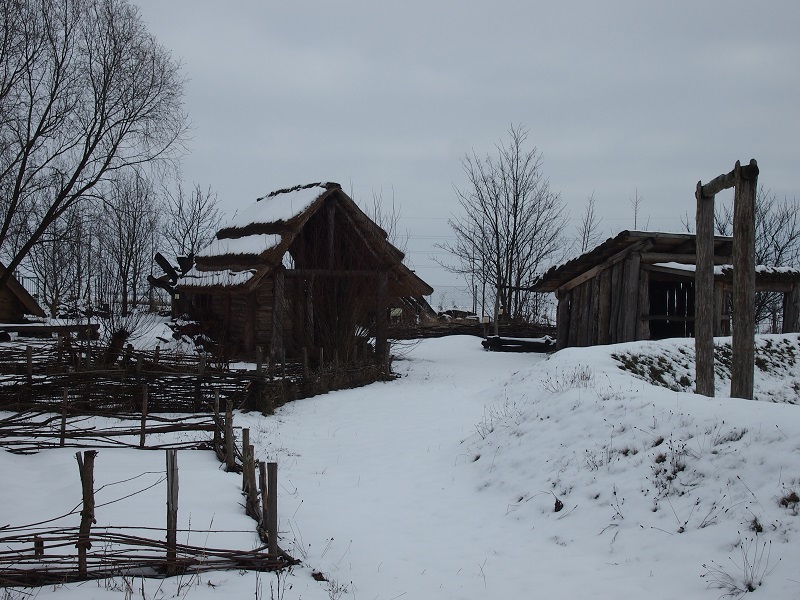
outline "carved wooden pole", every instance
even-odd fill
[[[695,282],[695,319],[694,326],[696,362],[696,393],[711,397],[715,396],[713,343],[714,295],[714,237],[713,233],[714,219],[714,196],[704,196],[702,185],[698,182],[695,195],[697,203],[696,216],[696,259]]]
[[[178,492],[178,474],[177,453],[177,449],[167,449],[166,454],[167,498],[167,571],[168,575],[175,575],[177,570],[176,560],[177,558],[177,534]]]
[[[80,452],[76,453],[76,458],[78,463],[82,486],[82,496],[83,500],[77,546],[78,550],[78,564],[79,576],[84,579],[87,575],[87,551],[91,548],[90,535],[91,526],[95,521],[95,503],[93,485],[93,475],[94,461],[98,451],[90,450],[84,452],[82,457]]]
[[[755,338],[755,204],[757,180],[759,171],[754,158],[748,166],[742,167],[737,160],[735,171],[734,222],[733,227],[733,283],[734,321],[732,347],[732,355],[731,397],[753,399]]]

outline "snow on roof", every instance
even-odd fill
[[[306,210],[320,195],[327,191],[326,187],[320,184],[309,187],[302,187],[271,194],[259,199],[235,217],[227,227],[238,228],[253,224],[268,224],[283,221],[287,221]]]
[[[235,271],[227,269],[210,271],[199,271],[194,267],[181,277],[180,286],[197,287],[232,286],[242,285],[248,282],[255,274],[255,270]]]
[[[777,274],[800,275],[800,270],[790,267],[779,267],[760,265],[755,266],[755,273],[766,275]],[[691,272],[695,271],[695,264],[686,264],[674,262],[666,262],[664,263],[655,263],[653,266]],[[729,264],[717,265],[714,268],[714,276],[720,276],[733,270],[733,266]]]
[[[232,238],[216,239],[196,255],[199,257],[208,257],[230,255],[259,255],[268,250],[274,248],[280,244],[282,237],[278,234],[256,234],[237,238]]]

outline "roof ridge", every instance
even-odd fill
[[[335,182],[313,182],[315,183],[301,184],[287,188],[279,189],[271,192],[264,196],[257,198],[256,201],[260,201],[266,198],[274,197],[282,194],[294,192],[303,189],[307,189],[315,187],[322,187],[328,190],[335,188],[341,189],[341,185]]]

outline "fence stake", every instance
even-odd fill
[[[216,452],[219,452],[221,443],[220,426],[220,405],[219,407],[220,400],[219,389],[214,389],[214,421],[215,425],[214,434],[214,448]]]
[[[27,375],[27,381],[29,386],[32,385],[33,370],[32,365],[32,348],[29,344],[26,348]]]
[[[175,575],[177,554],[176,548],[177,542],[177,523],[178,501],[178,474],[177,453],[177,449],[167,449],[166,454],[167,498],[167,571],[168,575]]]
[[[258,507],[258,494],[256,484],[255,468],[254,449],[254,445],[248,445],[248,460],[246,465],[246,469],[248,476],[248,484],[247,497],[248,513],[257,521],[259,512]]]
[[[160,348],[161,347],[157,345],[155,348],[154,353],[154,366],[158,364],[159,360]]]
[[[83,459],[80,452],[76,453],[76,458],[78,462],[82,486],[83,508],[81,512],[81,521],[79,529],[77,548],[78,548],[78,564],[79,576],[85,578],[87,574],[87,550],[91,548],[90,537],[90,531],[95,515],[94,511],[95,507],[93,484],[93,473],[94,461],[97,451],[91,450],[83,452]]]
[[[268,517],[268,493],[267,486],[266,463],[262,461],[258,461],[259,481],[259,485],[261,500],[261,508],[260,523],[262,531],[266,534],[267,528],[266,524]]]
[[[60,447],[65,447],[66,429],[67,414],[68,392],[68,388],[65,388],[64,390],[62,406],[61,422],[60,433]]]
[[[146,424],[148,409],[148,388],[147,384],[142,384],[142,410],[140,432],[140,448],[145,448],[146,428]]]
[[[226,451],[226,470],[232,473],[235,469],[234,443],[233,428],[232,399],[228,399],[226,403],[225,435]]]
[[[256,346],[256,368],[257,374],[260,378],[262,374],[262,370],[263,356],[262,350],[260,346]]]
[[[319,349],[319,368],[320,372],[323,368],[324,364],[324,348],[321,346]]]
[[[268,516],[267,520],[268,540],[268,550],[270,554],[277,555],[278,550],[277,537],[278,528],[277,505],[277,463],[271,462],[267,464],[268,484]]]
[[[242,479],[242,490],[246,493],[248,493],[248,483],[249,471],[248,466],[249,460],[248,451],[250,447],[249,440],[249,428],[242,428],[242,460],[243,464]]]
[[[302,351],[303,367],[303,377],[306,378],[308,377],[308,352],[306,347],[303,347]]]

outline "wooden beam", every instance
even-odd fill
[[[643,264],[649,264],[675,262],[681,264],[697,264],[697,254],[666,253],[646,252],[641,255]],[[713,255],[713,240],[712,242],[712,252],[713,264],[720,265],[731,264],[731,256],[717,255]],[[709,199],[704,199],[703,202],[708,203]]]
[[[568,342],[571,316],[570,306],[572,295],[572,291],[560,292],[557,292],[558,303],[557,308],[557,323],[556,348],[559,350],[568,346]]]
[[[636,340],[637,322],[640,316],[638,299],[640,264],[641,257],[639,253],[635,252],[625,259],[623,288],[624,297],[623,312],[622,341],[632,341]]]
[[[647,318],[650,312],[649,291],[649,272],[642,269],[639,275],[638,308],[638,317],[636,325],[636,340],[649,340],[651,336],[649,321]]]
[[[699,181],[696,187],[696,252],[697,250],[695,273],[695,345],[696,393],[710,397],[715,396],[713,341],[715,312],[714,307],[714,242],[713,237],[714,215],[714,196],[704,196],[703,187]]]
[[[602,271],[612,266],[625,258],[631,253],[646,252],[655,245],[651,238],[646,238],[631,245],[610,257],[602,263],[588,270],[560,286],[559,290],[568,291],[587,281]]]
[[[755,160],[751,160],[749,169],[745,172],[738,161],[734,170],[736,178],[734,204],[733,295],[734,295],[731,384],[731,397],[752,399],[754,382],[755,308],[755,204],[758,168]]]
[[[285,303],[285,292],[284,269],[277,269],[274,276],[273,301],[272,324],[271,347],[271,354],[275,357],[279,356],[283,348],[283,326]]]
[[[800,331],[800,286],[794,286],[792,290],[784,294],[783,303],[783,316],[782,333],[795,333]]]

